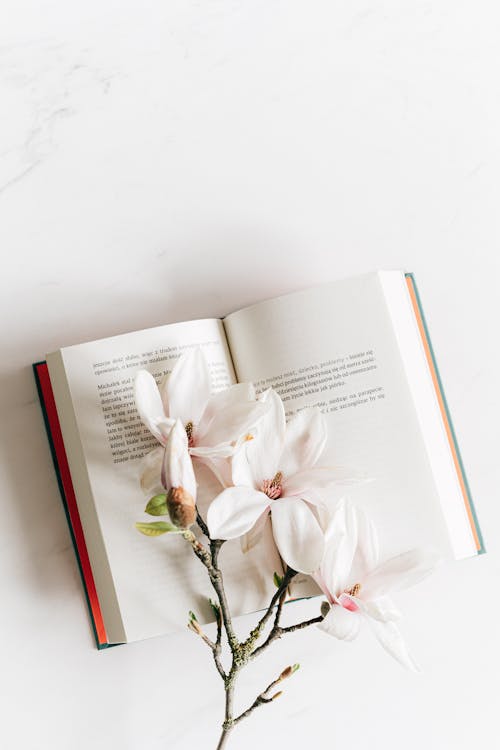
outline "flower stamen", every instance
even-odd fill
[[[281,496],[282,492],[282,479],[283,477],[282,472],[278,471],[272,480],[264,480],[262,484],[261,491],[265,494],[271,499],[277,499]]]
[[[345,593],[349,595],[349,596],[356,597],[359,593],[362,587],[363,586],[359,583],[355,583],[350,589],[345,591]]]
[[[188,440],[188,445],[189,447],[193,447],[194,441],[193,439],[194,425],[192,421],[190,421],[185,425],[185,429]]]

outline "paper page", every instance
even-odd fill
[[[238,380],[255,381],[258,391],[273,386],[282,396],[288,417],[307,406],[318,406],[326,416],[329,434],[328,443],[320,464],[350,466],[372,480],[360,486],[346,488],[342,492],[365,507],[378,526],[383,556],[389,556],[416,546],[431,548],[448,557],[452,553],[417,416],[406,378],[379,276],[375,273],[326,285],[263,302],[229,315],[224,322]]]
[[[206,571],[183,539],[175,535],[150,538],[141,535],[134,527],[135,522],[160,520],[143,513],[147,500],[139,485],[140,457],[159,444],[138,419],[133,396],[133,378],[138,369],[147,368],[159,381],[188,347],[201,346],[209,362],[214,392],[236,382],[221,320],[201,320],[158,327],[63,349],[47,358],[50,375],[54,377],[55,395],[77,498],[100,598],[103,602],[104,619],[112,640],[135,640],[172,631],[185,626],[188,610],[197,609],[201,621],[214,619],[207,598],[213,595]],[[243,557],[238,542],[226,544],[220,556],[228,572],[226,586],[236,615],[264,606],[272,585],[272,573],[257,565],[255,556]],[[68,388],[65,398],[58,360],[62,360]],[[119,615],[113,611],[112,599],[118,603]],[[71,399],[74,414],[72,419],[68,395]],[[245,579],[245,588],[238,584]]]

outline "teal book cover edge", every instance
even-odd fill
[[[474,526],[473,532],[477,539],[477,554],[484,554],[486,550],[476,510],[460,452],[449,408],[444,391],[443,385],[432,344],[423,308],[416,281],[413,273],[409,272],[405,274],[405,278],[411,281],[423,328],[425,333],[426,341],[433,365],[435,373],[453,444],[454,449],[460,470],[466,497],[463,500],[468,503]]]

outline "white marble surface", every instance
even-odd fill
[[[403,629],[425,671],[420,677],[405,673],[366,634],[354,644],[343,645],[310,630],[282,643],[245,677],[239,700],[242,706],[291,659],[303,665],[279,702],[258,712],[233,738],[234,749],[259,747],[436,750],[497,746],[500,660],[499,632],[498,325],[500,114],[500,17],[496,3],[479,0],[308,2],[219,0],[121,1],[4,0],[0,11],[0,210],[2,358],[1,363],[1,700],[0,745],[7,750],[183,750],[214,747],[223,694],[203,646],[189,633],[99,652],[94,649],[77,568],[57,488],[30,365],[56,347],[174,320],[224,314],[242,304],[300,287],[378,267],[403,267],[416,273],[489,554],[448,567],[399,600],[406,613]]]

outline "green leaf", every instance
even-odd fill
[[[276,587],[278,588],[281,586],[283,579],[283,577],[279,576],[277,572],[274,572],[273,576],[273,580]]]
[[[297,663],[292,666],[292,674],[299,670],[300,669],[300,665],[301,664]]]
[[[177,527],[170,523],[159,521],[150,523],[137,522],[135,525],[138,531],[147,536],[155,537],[167,533],[180,533],[180,531]]]
[[[168,515],[166,500],[166,494],[157,494],[150,499],[144,511],[150,515],[159,516]]]
[[[197,622],[197,618],[194,612],[190,610],[188,614],[189,614],[190,621],[194,621],[193,620]]]

